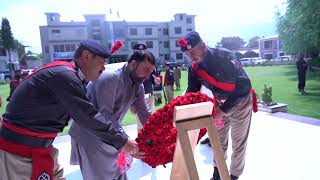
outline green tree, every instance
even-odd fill
[[[10,25],[9,20],[6,18],[2,18],[1,29],[1,34],[2,44],[4,48],[8,51],[9,58],[9,62],[13,62],[11,60],[11,49],[14,48],[14,40]]]
[[[244,40],[239,37],[223,37],[219,43],[217,44],[220,46],[224,48],[226,48],[230,50],[233,50],[241,48],[245,44]]]
[[[259,41],[257,41],[261,38],[259,36],[255,36],[250,39],[249,40],[247,47],[250,48],[258,48],[259,46]]]
[[[14,47],[17,51],[18,52],[19,62],[21,65],[25,65],[25,55],[26,57],[25,51],[25,47],[22,43],[15,39],[14,42]]]
[[[319,54],[320,48],[320,0],[287,0],[286,7],[286,11],[282,16],[279,11],[277,15],[278,17],[277,28],[280,38],[283,42],[284,47],[287,52],[293,54],[304,53],[308,52],[311,54]]]

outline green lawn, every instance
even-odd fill
[[[297,71],[295,66],[282,65],[284,66],[265,66],[249,67],[245,68],[246,71],[251,79],[254,88],[259,96],[260,98],[262,93],[264,84],[272,86],[273,92],[273,100],[276,102],[286,103],[289,104],[289,113],[312,117],[320,119],[320,71],[312,72],[308,71],[306,87],[308,94],[304,95],[299,94],[297,90]],[[3,113],[6,105],[6,101],[5,100],[9,92],[9,88],[7,84],[5,85],[0,85],[0,95],[3,99],[4,104],[2,108],[0,109],[0,113]],[[187,71],[182,71],[181,87],[182,91],[175,91],[175,97],[181,94],[187,85]],[[123,125],[135,124],[136,121],[134,116],[129,112],[128,112],[123,121]],[[156,106],[157,109],[162,107],[164,103]],[[68,128],[65,128],[64,134],[67,132]]]
[[[10,91],[9,86],[9,84],[0,84],[0,96],[2,100],[2,107],[0,109],[0,114],[3,114],[5,110],[6,105],[7,107],[7,103],[6,99],[8,96]]]

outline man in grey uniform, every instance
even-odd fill
[[[138,51],[133,53],[128,62],[123,64],[122,67],[118,68],[107,67],[98,80],[89,83],[87,87],[88,92],[87,94],[90,100],[99,111],[100,111],[107,121],[112,122],[117,128],[122,129],[120,123],[130,106],[134,106],[143,125],[150,115],[144,100],[144,89],[142,84],[151,74],[155,67],[155,58],[149,51],[143,50],[145,51]],[[109,145],[101,143],[96,137],[82,131],[80,126],[74,123],[69,130],[72,139],[71,160],[71,164],[80,164],[81,172],[84,180],[123,180],[127,179],[126,174],[122,172],[116,163],[117,157],[120,151]],[[141,156],[133,156],[137,158],[141,158]]]

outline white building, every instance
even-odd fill
[[[109,60],[112,62],[126,61],[132,52],[132,46],[137,43],[145,43],[150,51],[153,53],[157,60],[157,64],[162,64],[167,61],[182,63],[186,62],[186,60],[176,43],[178,39],[184,36],[189,31],[195,31],[195,26],[194,15],[180,14],[176,14],[171,22],[137,22],[115,21],[107,21],[106,15],[100,14],[90,14],[84,15],[85,21],[83,22],[60,22],[60,13],[46,13],[47,19],[47,26],[40,26],[40,30],[42,49],[43,54],[47,62],[45,63],[67,56],[71,56],[81,41],[89,38],[97,40],[104,44],[110,48],[115,40],[120,40],[124,43],[124,47]]]
[[[8,64],[10,63],[9,52],[4,48],[0,45],[0,72],[5,72],[9,73],[9,66]],[[15,66],[13,67],[15,70],[20,69],[18,59],[18,54],[16,50],[11,50],[10,52],[11,58],[11,63]]]
[[[281,56],[282,56],[286,55],[284,51],[282,43],[277,34],[276,36],[268,37],[263,38],[259,39],[259,54],[260,58],[265,59],[275,59]]]

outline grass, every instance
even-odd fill
[[[251,80],[253,88],[254,88],[259,96],[260,98],[263,91],[264,84],[272,86],[273,92],[272,97],[275,102],[285,103],[289,104],[289,113],[294,114],[320,119],[320,72],[316,71],[312,72],[308,71],[307,75],[306,90],[309,94],[301,95],[297,90],[297,71],[295,66],[287,65],[281,66],[266,66],[246,67],[245,69]],[[0,95],[2,98],[4,103],[2,108],[0,109],[0,113],[3,113],[6,105],[6,101],[5,100],[9,93],[9,87],[6,83],[5,85],[0,85]],[[187,71],[182,71],[181,87],[182,91],[175,91],[175,97],[179,96],[184,91],[187,86]],[[124,125],[128,125],[136,123],[135,117],[128,111],[122,123]],[[156,109],[163,107],[164,103],[161,104],[156,106]],[[62,134],[66,134],[68,129],[67,126]]]
[[[5,106],[6,108],[8,101],[7,103],[6,99],[8,96],[10,91],[9,84],[0,84],[0,96],[2,100],[2,106],[0,108],[0,115],[4,113],[5,109]]]
[[[320,119],[320,72],[316,71],[312,72],[308,71],[307,74],[306,88],[304,89],[308,92],[306,95],[302,95],[298,92],[297,83],[298,85],[297,74],[297,70],[295,66],[291,65],[284,65],[282,66],[266,66],[248,67],[245,69],[251,79],[254,88],[260,97],[263,91],[264,85],[272,86],[272,97],[273,101],[281,103],[285,103],[289,105],[288,109],[288,113],[293,114],[316,118]]]

